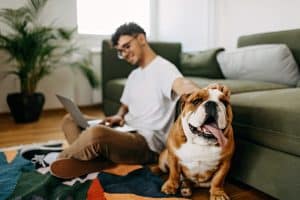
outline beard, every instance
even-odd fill
[[[126,60],[128,63],[134,66],[138,66],[140,63],[140,59],[135,55],[129,55],[129,56]]]

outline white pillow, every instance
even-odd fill
[[[220,67],[225,77],[231,79],[238,79],[255,80],[278,83],[283,84],[291,85],[295,86],[300,79],[300,75],[298,66],[293,57],[289,48],[284,44],[272,44],[268,45],[257,45],[244,47],[236,49],[236,50],[221,52],[217,55],[217,59],[220,65]]]

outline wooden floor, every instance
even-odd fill
[[[0,148],[12,146],[22,144],[27,144],[34,143],[43,142],[51,140],[60,140],[64,139],[64,137],[60,127],[62,118],[66,113],[63,109],[53,110],[44,111],[38,122],[23,124],[15,124],[12,118],[9,114],[0,114]],[[86,114],[91,115],[97,117],[105,117],[99,105],[94,107],[85,107],[80,109]]]
[[[15,124],[13,120],[9,114],[0,114],[0,148],[8,147],[12,146],[43,142],[46,142],[50,140],[64,140],[63,134],[60,128],[61,120],[65,113],[65,111],[61,109],[55,110],[44,111],[39,121],[37,122],[25,124]],[[233,200],[272,200],[274,199],[250,187],[240,183],[233,180],[228,180],[225,186],[225,189],[231,198]],[[86,114],[102,118],[105,116],[101,110],[100,106],[94,106],[92,107],[85,107],[80,109]],[[199,200],[203,200],[208,199],[208,189],[197,189],[194,194],[192,199]]]

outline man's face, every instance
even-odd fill
[[[139,44],[138,37],[139,37],[138,35],[136,36],[124,35],[119,38],[118,45],[115,46],[115,47],[118,52],[118,57],[121,59],[123,59],[129,63],[133,65],[138,65],[140,61],[142,52],[140,42]]]

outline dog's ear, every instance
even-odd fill
[[[222,90],[219,91],[223,91],[222,92],[226,97],[228,97],[229,100],[231,93],[231,92],[228,86],[224,85],[223,84]]]
[[[177,102],[176,105],[176,117],[180,115],[185,105],[185,103],[187,99],[190,95],[191,94],[183,94]]]
[[[183,94],[180,98],[180,113],[182,111],[188,98],[191,94],[192,93],[187,93],[189,94]]]

